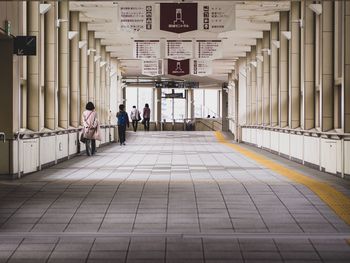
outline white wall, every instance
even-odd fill
[[[303,163],[314,165],[327,172],[335,174],[341,174],[343,170],[346,175],[350,175],[350,141],[343,141],[339,139],[330,139],[306,135],[300,134],[293,134],[286,132],[279,132],[266,129],[248,128],[242,128],[242,141],[252,144],[260,148],[265,148],[269,150],[272,150],[287,157],[295,159]]]

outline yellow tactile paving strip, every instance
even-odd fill
[[[215,132],[215,136],[219,142],[229,147],[275,172],[286,177],[291,180],[307,187],[311,190],[322,200],[343,220],[350,226],[350,198],[337,190],[333,187],[328,184],[309,177],[298,172],[294,171],[263,156],[259,154],[255,153],[236,144],[229,142],[224,136],[221,132]]]

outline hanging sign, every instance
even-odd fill
[[[166,43],[166,57],[172,59],[177,60],[181,60],[188,59],[193,57],[193,44],[192,40],[167,40]]]
[[[153,14],[154,16],[154,5],[148,4],[144,4],[118,3],[119,11],[119,20],[120,30],[129,32],[140,31],[148,31],[153,29],[154,27]]]
[[[166,31],[177,33],[182,33],[197,30],[197,11],[198,3],[160,3],[160,29]]]
[[[235,4],[199,4],[198,20],[199,30],[214,32],[223,32],[228,31],[235,30],[236,26],[235,23],[236,21]]]
[[[180,76],[188,75],[189,73],[189,59],[183,60],[176,60],[168,59],[168,73],[169,75]]]
[[[16,36],[14,39],[14,48],[13,53],[19,56],[35,56],[36,54],[36,36]]]
[[[194,59],[192,60],[191,61],[191,73],[192,75],[203,76],[211,75],[212,73],[212,61],[207,59]]]
[[[160,41],[158,40],[135,40],[134,43],[134,58],[139,59],[156,59],[160,58]]]
[[[200,59],[217,59],[222,57],[222,41],[220,40],[197,40],[196,43],[196,57]]]
[[[150,76],[154,76],[163,75],[163,60],[159,59],[160,60],[148,60],[144,59],[146,60],[142,60],[142,74],[145,75]]]

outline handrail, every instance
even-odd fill
[[[294,129],[286,127],[273,127],[269,126],[253,125],[242,125],[239,127],[244,128],[255,128],[259,129],[277,131],[281,131],[293,133],[309,134],[313,134],[319,136],[327,136],[350,137],[350,133],[344,133],[330,132],[326,132],[311,130],[298,129]]]

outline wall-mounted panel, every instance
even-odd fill
[[[58,160],[64,158],[68,156],[68,134],[64,134],[62,135],[57,135],[56,143],[56,147],[57,157]]]
[[[290,135],[287,133],[279,133],[279,152],[285,155],[288,155],[289,157],[290,151]]]
[[[40,140],[40,164],[42,165],[56,161],[55,160],[55,151],[52,149],[55,149],[55,136],[48,136],[46,137],[41,137]]]
[[[256,145],[257,143],[257,129],[250,129],[251,137],[251,143]]]
[[[67,134],[69,135],[69,155],[73,155],[77,153],[78,151],[78,137],[77,133],[71,133]]]
[[[259,129],[256,130],[257,142],[257,146],[261,148],[263,144],[263,130]]]
[[[299,160],[302,160],[303,158],[303,136],[301,135],[291,134],[290,137],[290,153],[291,157],[295,158]]]
[[[261,145],[265,148],[270,149],[271,145],[270,144],[270,140],[271,132],[268,130],[263,130],[263,145]]]
[[[248,138],[247,133],[248,129],[246,128],[242,128],[241,131],[241,135],[242,137],[241,138],[243,142],[248,142]]]
[[[343,156],[344,162],[344,172],[345,174],[350,175],[350,162],[347,160],[350,160],[350,141],[345,141],[344,144],[344,158]]]
[[[320,163],[320,151],[319,153],[320,145],[320,140],[318,137],[304,136],[304,161],[312,164],[319,165]]]
[[[332,173],[336,173],[337,163],[337,144],[335,140],[323,139],[321,139],[321,164],[322,168],[324,168],[326,172]]]
[[[274,131],[271,131],[270,136],[270,142],[271,146],[270,149],[276,152],[279,152],[279,133]]]
[[[33,139],[29,140],[23,140],[22,143],[22,150],[23,172],[26,173],[30,173],[36,171],[39,165],[39,153],[38,155],[39,148],[38,143],[38,139]]]

